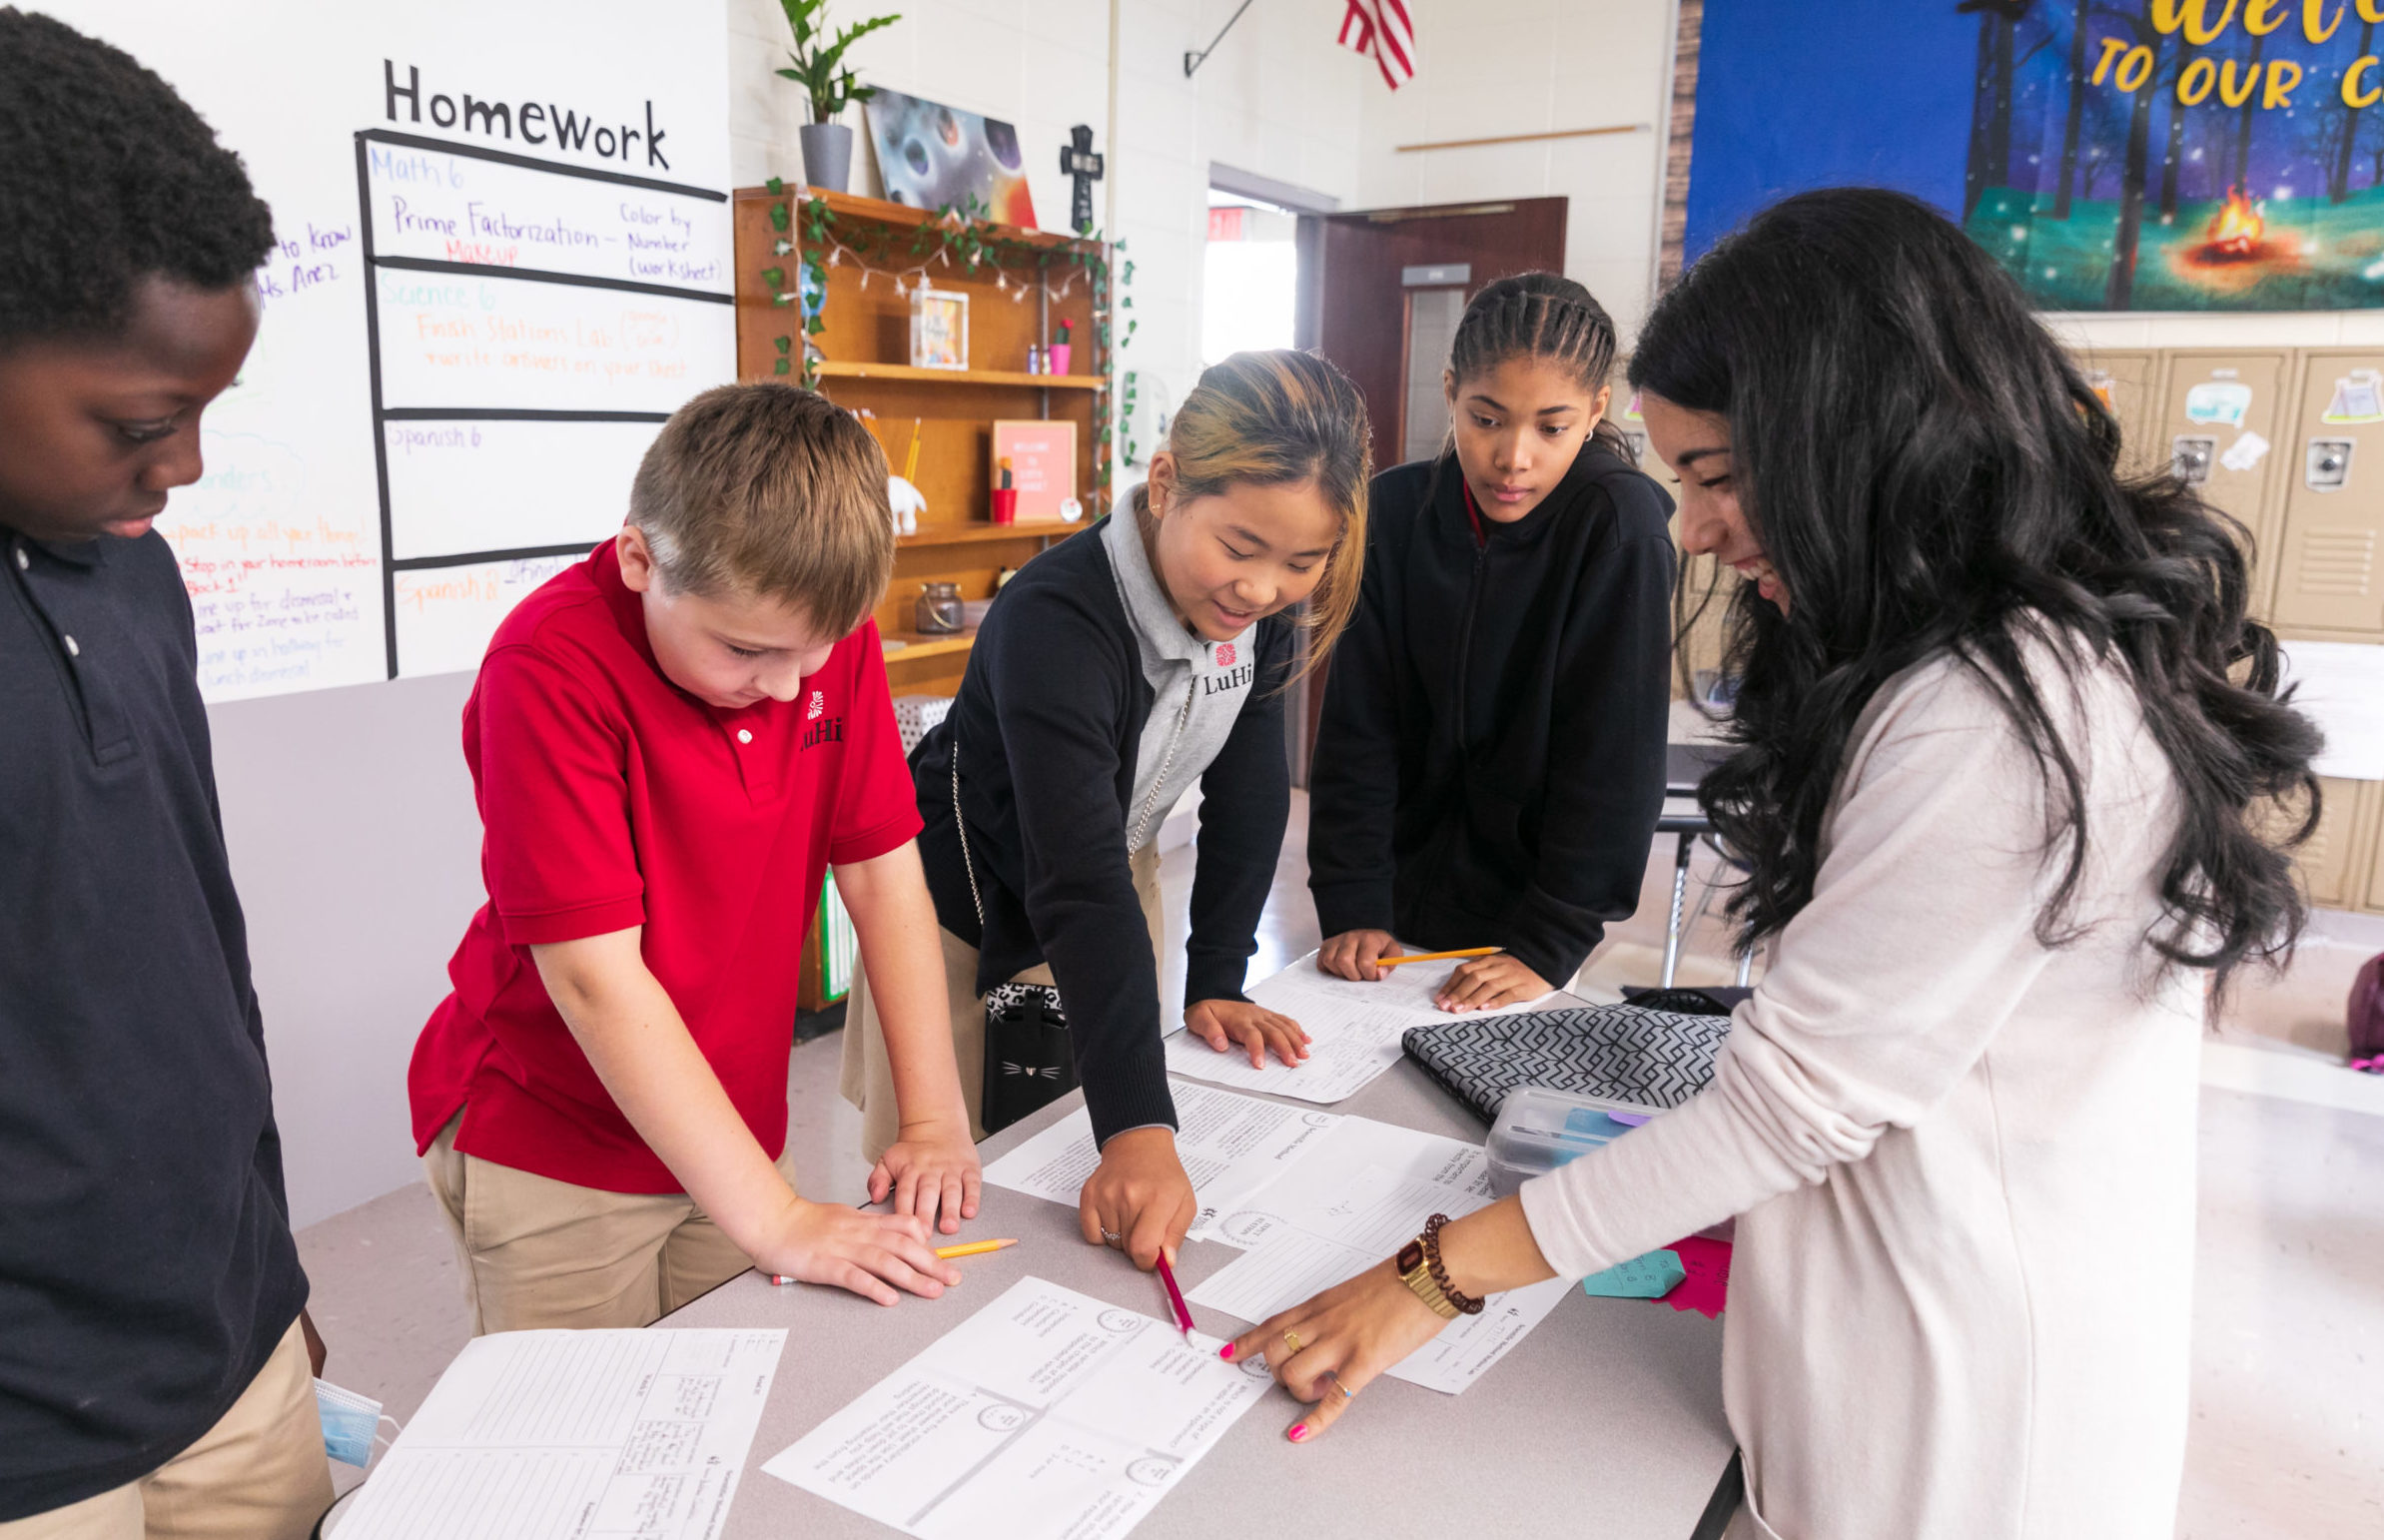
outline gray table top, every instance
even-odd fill
[[[1721,1323],[1650,1301],[1591,1298],[1573,1290],[1530,1335],[1460,1397],[1382,1377],[1324,1439],[1301,1448],[1282,1437],[1302,1408],[1279,1388],[1249,1411],[1136,1530],[1138,1540],[1205,1540],[1236,1533],[1393,1536],[1478,1534],[1493,1512],[1498,1533],[1576,1533],[1587,1519],[1599,1533],[1687,1540],[1733,1448],[1720,1401]],[[1029,1274],[1164,1319],[1170,1312],[1161,1286],[1114,1251],[1083,1242],[1074,1208],[988,1185],[979,1215],[959,1237],[1018,1236],[1020,1245],[961,1261],[967,1282],[938,1302],[909,1297],[891,1310],[826,1287],[777,1287],[750,1271],[662,1320],[666,1327],[785,1327],[788,1339],[724,1536],[882,1537],[898,1532],[763,1473],[758,1467],[1019,1279]],[[1479,1143],[1487,1128],[1404,1060],[1333,1110]],[[1219,1243],[1192,1241],[1183,1249],[1177,1275],[1187,1291],[1239,1253]],[[1075,1093],[983,1146],[987,1162],[1082,1104]],[[1238,1333],[1240,1322],[1193,1305],[1196,1326],[1218,1336]]]

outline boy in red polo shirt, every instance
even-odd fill
[[[640,464],[621,535],[526,598],[495,632],[464,715],[464,747],[484,825],[483,876],[488,895],[449,965],[453,988],[418,1040],[408,1079],[417,1147],[456,1239],[476,1330],[641,1326],[753,1265],[895,1303],[897,1287],[934,1298],[960,1274],[931,1251],[930,1226],[953,1232],[978,1206],[979,1170],[953,1057],[935,915],[913,841],[920,827],[870,612],[886,588],[893,555],[884,455],[857,421],[812,392],[760,383],[707,390],[673,414]],[[799,1197],[783,1152],[800,941],[828,864],[854,922],[895,1067],[903,1131],[869,1179],[888,1214]]]

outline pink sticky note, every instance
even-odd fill
[[[1676,1310],[1694,1309],[1710,1318],[1717,1318],[1725,1306],[1733,1247],[1730,1242],[1691,1236],[1667,1247],[1679,1256],[1687,1276],[1663,1298]]]

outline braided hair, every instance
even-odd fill
[[[1465,309],[1453,338],[1448,369],[1459,385],[1515,359],[1529,359],[1565,370],[1591,394],[1607,385],[1617,355],[1617,335],[1610,316],[1583,285],[1553,273],[1531,272],[1495,280],[1476,293]],[[1637,463],[1627,438],[1610,416],[1602,416],[1591,436],[1631,463]]]

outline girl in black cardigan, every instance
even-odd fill
[[[1311,777],[1309,877],[1325,940],[1318,966],[1345,979],[1376,980],[1397,938],[1432,951],[1497,945],[1502,951],[1457,968],[1437,1001],[1445,1011],[1476,1010],[1533,998],[1566,985],[1613,922],[1634,912],[1663,795],[1674,557],[1668,496],[1634,465],[1620,432],[1604,420],[1616,341],[1611,321],[1582,285],[1540,272],[1495,281],[1475,296],[1461,319],[1445,376],[1453,442],[1439,459],[1386,469],[1371,486],[1372,529],[1359,609],[1329,674]]]
[[[1299,353],[1239,353],[1201,375],[1128,509],[1035,559],[1007,585],[982,626],[950,715],[913,753],[923,862],[941,923],[957,1056],[981,1138],[985,990],[1012,981],[1057,985],[1102,1159],[1082,1187],[1081,1218],[1087,1240],[1122,1245],[1142,1268],[1178,1248],[1197,1209],[1179,1155],[1162,1040],[1169,1026],[1158,993],[1157,835],[1171,808],[1196,779],[1203,787],[1183,1022],[1213,1049],[1298,1062],[1308,1041],[1295,1024],[1246,1000],[1242,975],[1279,855],[1289,805],[1282,699],[1304,623],[1312,659],[1329,651],[1356,604],[1365,540],[1367,429],[1361,396],[1333,365]],[[895,1097],[864,990],[858,984],[843,1085],[865,1114],[865,1150],[892,1143]],[[1303,621],[1284,612],[1313,597]]]

